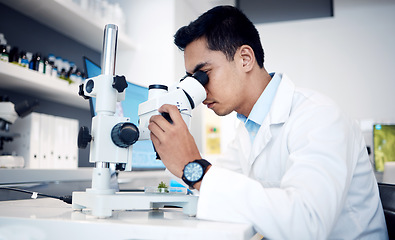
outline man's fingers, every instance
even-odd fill
[[[158,122],[162,122],[162,124],[166,124],[162,117],[158,115],[154,116],[152,116],[149,123],[148,128],[150,130],[151,134],[151,136],[154,135],[158,140],[160,144],[160,140],[164,135],[164,129],[162,129],[158,123]],[[152,141],[152,138],[151,139]]]
[[[155,134],[154,135],[151,131],[150,134],[151,141],[152,141],[154,145],[156,145],[160,144],[160,142],[159,138],[156,137]]]
[[[172,121],[176,124],[183,120],[181,115],[177,107],[177,106],[174,105],[164,104],[157,110],[161,113],[167,113],[169,114]]]
[[[161,113],[166,113],[171,117],[171,121],[166,120],[164,116],[160,115],[155,115],[151,117],[148,127],[151,133],[151,139],[155,145],[161,144],[173,138],[177,132],[184,131],[186,125],[177,107],[178,106],[166,104],[157,110]]]

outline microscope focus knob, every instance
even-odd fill
[[[133,123],[127,122],[122,122],[124,123],[119,123],[114,126],[111,132],[111,136],[113,143],[119,147],[126,148],[130,146],[136,142],[138,140],[139,136],[139,131],[137,127]]]
[[[85,149],[90,141],[92,140],[92,136],[90,135],[88,127],[84,126],[82,126],[79,131],[78,138],[78,148],[83,149]]]
[[[124,91],[128,86],[125,76],[120,76],[116,75],[113,79],[113,85],[112,83],[113,88],[114,88],[120,93]]]

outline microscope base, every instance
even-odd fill
[[[195,216],[197,211],[198,196],[189,195],[165,194],[128,193],[120,192],[113,194],[100,194],[88,192],[73,192],[72,200],[72,208],[75,210],[88,208],[92,211],[92,215],[101,218],[112,217],[112,210],[146,210],[159,208],[163,208],[165,205],[168,206],[182,207],[184,213],[190,216]]]

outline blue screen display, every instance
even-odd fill
[[[132,155],[132,170],[144,170],[165,169],[164,165],[161,160],[156,160],[156,154],[154,150],[152,142],[149,140],[137,141],[133,146]],[[128,86],[125,90],[125,100],[121,102],[123,116],[129,117],[131,122],[138,126],[138,107],[140,103],[145,102],[148,98],[148,88],[144,87],[128,82]],[[92,61],[85,57],[84,58],[85,70],[87,78],[95,77],[101,74],[101,68],[96,64]],[[95,113],[95,98],[90,98],[91,106],[91,111],[93,117]]]

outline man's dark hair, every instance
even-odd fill
[[[243,45],[248,45],[253,49],[257,63],[262,69],[264,60],[264,54],[258,31],[250,20],[246,16],[246,15],[236,8],[231,6],[217,6],[208,11],[187,26],[181,27],[176,33],[174,37],[174,42],[179,49],[183,51],[190,43],[202,37],[206,38],[208,45],[208,49],[215,51],[222,51],[230,62],[234,60],[234,56],[238,48]]]

